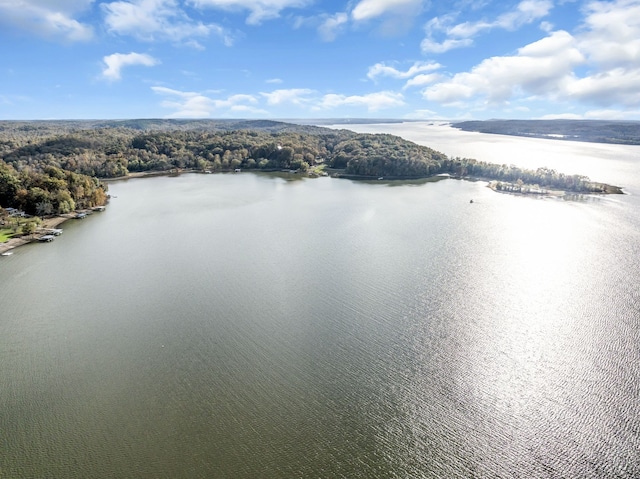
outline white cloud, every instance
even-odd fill
[[[585,32],[579,35],[580,45],[592,61],[603,67],[625,67],[631,65],[640,66],[640,0],[620,0],[613,2],[589,2],[585,8],[587,14],[584,26]]]
[[[443,53],[453,49],[469,46],[473,43],[473,39],[460,39],[446,38],[442,41],[438,41],[433,38],[441,32],[448,30],[455,19],[455,15],[451,14],[440,17],[433,17],[425,26],[425,31],[427,35],[421,42],[421,49],[423,53]]]
[[[126,66],[138,65],[149,66],[153,66],[159,63],[159,61],[149,55],[132,52],[127,54],[117,53],[106,56],[103,59],[106,66],[102,73],[104,77],[110,80],[121,80],[121,70]]]
[[[549,0],[522,0],[515,9],[498,16],[494,21],[481,20],[473,22],[465,22],[452,25],[455,17],[451,15],[431,19],[425,26],[427,35],[421,44],[422,51],[426,53],[442,53],[457,48],[470,46],[473,42],[473,37],[484,31],[497,28],[512,31],[548,15],[554,4]],[[433,38],[444,32],[445,39],[439,41]]]
[[[435,41],[429,38],[425,38],[421,43],[421,50],[425,53],[443,53],[453,49],[466,47],[472,45],[473,41],[470,39],[447,39],[441,42]]]
[[[324,95],[318,107],[322,109],[331,109],[343,106],[365,107],[370,112],[375,112],[387,108],[391,108],[405,105],[402,94],[390,91],[384,91],[362,95],[355,95],[349,96],[337,94],[330,94]]]
[[[266,83],[275,84],[279,84],[283,83],[283,80],[279,78],[274,78],[272,79],[268,79],[267,78]]]
[[[625,68],[617,68],[578,79],[570,83],[565,90],[568,96],[578,100],[587,101],[594,104],[605,106],[616,104],[621,105],[637,106],[640,105],[640,68],[635,68],[630,70]]]
[[[573,35],[565,31],[555,31],[538,41],[520,48],[516,55],[487,58],[467,72],[459,72],[448,79],[429,86],[423,92],[424,98],[431,101],[467,109],[475,105],[508,104],[514,101],[552,100],[557,104],[564,102],[599,106],[584,115],[590,118],[620,118],[637,116],[640,103],[640,0],[619,0],[610,2],[592,1],[583,8],[584,20]]]
[[[335,14],[324,19],[324,20],[318,28],[318,32],[320,36],[323,40],[328,42],[333,41],[342,30],[348,21],[348,16],[345,12],[340,12]]]
[[[306,104],[310,101],[309,96],[314,93],[314,90],[308,89],[279,89],[269,93],[262,92],[261,95],[266,98],[268,105],[275,105],[287,104],[301,105]]]
[[[351,13],[352,18],[356,21],[365,21],[388,14],[397,15],[405,15],[418,13],[422,9],[423,0],[360,0]]]
[[[434,83],[442,78],[442,75],[437,73],[430,74],[420,74],[408,80],[403,87],[403,89],[414,87],[423,87],[429,84]]]
[[[267,112],[254,106],[258,101],[256,97],[252,95],[240,94],[232,95],[224,99],[213,99],[198,92],[186,92],[159,86],[150,87],[154,92],[167,98],[160,103],[162,107],[173,110],[173,112],[167,116],[173,118],[205,118],[210,117],[214,114],[222,116],[231,113],[237,113],[266,114]]]
[[[554,27],[552,23],[546,21],[542,21],[540,24],[540,29],[547,33],[551,33],[553,31]]]
[[[573,69],[585,62],[585,58],[577,48],[573,37],[565,31],[559,31],[541,40],[521,48],[515,56],[492,57],[483,61],[468,72],[458,73],[447,81],[433,85],[424,91],[424,96],[427,100],[448,104],[470,99],[479,96],[484,97],[490,103],[504,102],[513,96],[522,93],[541,95],[560,94],[573,80]]]
[[[82,23],[72,17],[88,8],[93,0],[65,0],[58,2],[47,0],[24,0],[20,1],[10,0],[0,0],[0,24],[30,32],[44,37],[69,41],[87,41],[93,37],[93,31],[90,26]]]
[[[522,0],[517,6],[515,10],[506,13],[498,17],[490,28],[501,28],[507,30],[514,30],[526,24],[529,24],[548,15],[553,6],[552,0]]]
[[[242,11],[247,10],[250,12],[246,22],[254,25],[259,24],[266,20],[278,18],[282,10],[289,8],[300,8],[309,4],[311,0],[192,0],[192,3],[198,7],[211,7],[231,11]]]
[[[194,92],[183,92],[163,87],[152,87],[153,92],[172,98],[162,101],[161,106],[175,111],[168,116],[175,118],[204,118],[209,117],[214,109],[214,103],[212,99]]]
[[[377,29],[380,34],[387,36],[392,36],[405,34],[411,27],[413,23],[423,10],[423,5],[427,0],[360,0],[356,5],[351,12],[351,19],[356,23],[372,22],[376,21],[378,25]]]
[[[201,50],[203,46],[192,38],[196,37],[206,37],[212,34],[219,37],[225,45],[230,46],[233,42],[233,37],[229,31],[219,25],[213,24],[205,24],[192,20],[179,6],[176,0],[132,0],[107,3],[101,5],[105,15],[105,23],[109,31],[121,35],[129,35],[144,41],[167,40],[183,43]]]
[[[434,62],[423,62],[417,61],[406,71],[401,71],[392,66],[387,65],[384,63],[378,63],[370,67],[367,75],[369,79],[374,80],[380,76],[386,76],[398,79],[408,79],[420,73],[439,69],[441,65]]]

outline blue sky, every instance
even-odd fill
[[[0,0],[0,119],[207,118],[395,118],[420,119],[565,118],[640,119],[640,0],[587,1],[557,0],[494,1],[490,0],[362,0],[346,1],[277,0]]]

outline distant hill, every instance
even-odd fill
[[[577,120],[559,120],[500,120],[468,121],[455,123],[451,126],[465,131],[540,138],[589,142],[617,144],[640,145],[640,121]]]
[[[180,131],[219,132],[239,130],[252,130],[272,133],[289,132],[316,134],[323,130],[310,123],[304,124],[270,120],[219,119],[125,119],[121,120],[54,120],[16,121],[0,120],[0,135],[10,133],[40,135],[58,134],[88,130],[109,129],[118,129],[131,130],[139,132],[169,132]]]

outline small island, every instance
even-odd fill
[[[569,175],[547,168],[529,170],[510,165],[488,163],[469,158],[450,157],[443,153],[389,134],[360,134],[350,131],[264,120],[249,121],[227,120],[114,120],[110,121],[0,121],[0,214],[5,225],[0,225],[0,254],[10,238],[35,239],[36,235],[58,226],[62,221],[104,206],[108,199],[108,180],[138,176],[192,172],[286,171],[309,176],[329,176],[359,180],[405,180],[444,176],[487,180],[495,191],[537,194],[550,190],[582,194],[622,193],[621,188],[594,181],[582,175]],[[25,221],[7,221],[16,216],[7,212],[19,211]]]

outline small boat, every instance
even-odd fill
[[[9,256],[13,254],[13,252],[11,251],[7,251],[2,253],[1,252],[0,256]]]
[[[45,235],[38,238],[38,241],[43,242],[50,242],[54,240],[56,236],[52,235],[48,234],[49,235]]]

